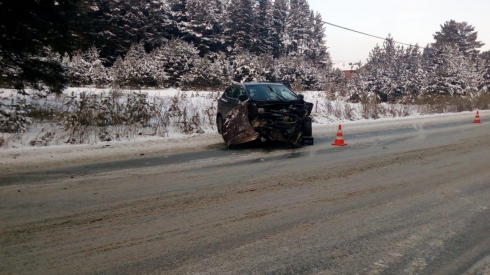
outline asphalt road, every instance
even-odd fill
[[[366,128],[354,131],[344,126],[344,138],[349,145],[345,147],[331,147],[335,133],[316,133],[315,145],[296,149],[276,144],[248,144],[229,150],[219,143],[199,152],[177,154],[1,175],[0,192],[0,274],[444,274],[490,274],[490,123],[472,124],[469,116],[428,123],[424,122],[408,123],[370,130]]]

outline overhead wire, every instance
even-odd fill
[[[379,36],[373,35],[366,33],[358,31],[348,28],[331,23],[327,22],[326,21],[313,18],[311,19],[318,21],[319,21],[328,25],[343,29],[350,31],[368,36],[386,41],[388,39]],[[414,46],[414,44],[410,44],[402,42],[400,42],[395,40],[391,40],[395,43],[412,47]],[[433,51],[435,50],[429,47],[427,47],[423,50]]]
[[[315,18],[311,18],[314,20],[319,21],[325,24],[339,28],[346,30],[364,35],[375,38],[383,40],[387,40],[387,38],[385,38],[378,36],[370,34],[352,29],[338,25],[322,20],[321,20]],[[393,40],[395,43],[409,46],[413,46],[414,45],[410,44]]]

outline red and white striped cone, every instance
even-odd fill
[[[475,119],[473,123],[481,124],[479,123],[481,123],[479,113],[479,112],[478,110],[475,118]]]
[[[331,144],[334,146],[344,146],[348,145],[344,142],[342,131],[342,127],[343,126],[339,125],[336,139],[335,139],[334,143]]]

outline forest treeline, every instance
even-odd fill
[[[29,0],[25,1],[5,1],[0,7],[1,40],[0,45],[0,83],[5,87],[14,87],[22,91],[28,87],[59,93],[68,86],[82,86],[89,85],[137,88],[150,87],[176,87],[200,90],[218,90],[233,82],[260,81],[282,82],[296,90],[322,90],[333,98],[343,98],[355,101],[370,98],[383,102],[415,102],[421,98],[462,97],[475,97],[489,92],[490,52],[478,52],[484,44],[478,40],[475,28],[466,22],[446,21],[434,35],[434,43],[424,46],[398,46],[391,36],[372,50],[366,63],[352,64],[356,76],[348,82],[340,70],[333,68],[325,39],[325,25],[320,14],[310,9],[307,0],[115,0]],[[19,20],[10,20],[13,16]]]

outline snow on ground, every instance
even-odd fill
[[[23,147],[0,150],[0,174],[26,171],[53,167],[79,165],[100,162],[136,158],[166,155],[187,152],[227,149],[220,135],[216,133],[210,132],[174,138],[141,137],[131,141],[117,142],[102,142],[97,144],[67,145],[36,147]],[[464,112],[464,113],[429,115],[422,115],[414,117],[390,118],[375,120],[351,121],[340,121],[326,125],[318,124],[313,125],[314,137],[330,137],[334,141],[339,123],[343,125],[344,137],[349,144],[354,141],[348,137],[350,133],[388,129],[400,127],[417,127],[421,123],[442,123],[449,119],[467,120],[470,125],[474,116],[474,112]],[[490,117],[490,111],[481,111],[482,117]]]
[[[169,125],[168,132],[162,135],[149,134],[135,129],[135,133],[125,138],[100,141],[96,137],[86,144],[65,144],[66,137],[61,130],[52,130],[59,136],[51,142],[44,144],[50,146],[31,146],[33,138],[38,137],[42,131],[49,132],[46,128],[58,126],[49,126],[45,123],[35,123],[24,133],[14,135],[2,133],[0,137],[9,138],[9,143],[0,148],[0,174],[33,169],[39,169],[61,165],[78,165],[86,163],[170,154],[226,148],[222,139],[216,132],[213,120],[214,114],[207,118],[204,114],[206,109],[216,105],[216,99],[221,93],[189,91],[185,92],[176,89],[152,90],[140,91],[148,94],[150,98],[157,98],[163,101],[178,97],[182,108],[187,108],[193,112],[201,114],[202,132],[183,133],[174,125]],[[440,123],[450,117],[455,118],[465,119],[471,122],[474,117],[474,112],[447,114],[427,115],[415,106],[385,105],[386,114],[380,114],[380,119],[363,119],[363,109],[361,105],[337,101],[332,101],[323,96],[321,92],[304,92],[305,100],[315,103],[313,112],[314,122],[313,126],[314,136],[331,136],[333,141],[339,124],[343,124],[345,133],[369,130],[385,129],[417,124],[422,121],[426,123]],[[85,92],[96,94],[107,93],[108,89],[71,88],[65,93],[69,95]],[[4,98],[15,91],[2,89],[0,93]],[[490,111],[481,111],[482,116],[490,116]]]
[[[126,92],[139,92],[148,94],[150,96],[165,96],[172,97],[182,92],[180,89],[170,88],[166,89],[141,89],[123,90]],[[111,91],[113,89],[109,88],[103,88],[105,89],[97,88],[93,88],[95,87],[89,88],[84,87],[82,88],[75,87],[71,87],[65,90],[64,94],[70,95],[71,93],[78,94],[82,93],[83,92],[94,94],[107,93]],[[13,90],[7,90],[10,92]]]

